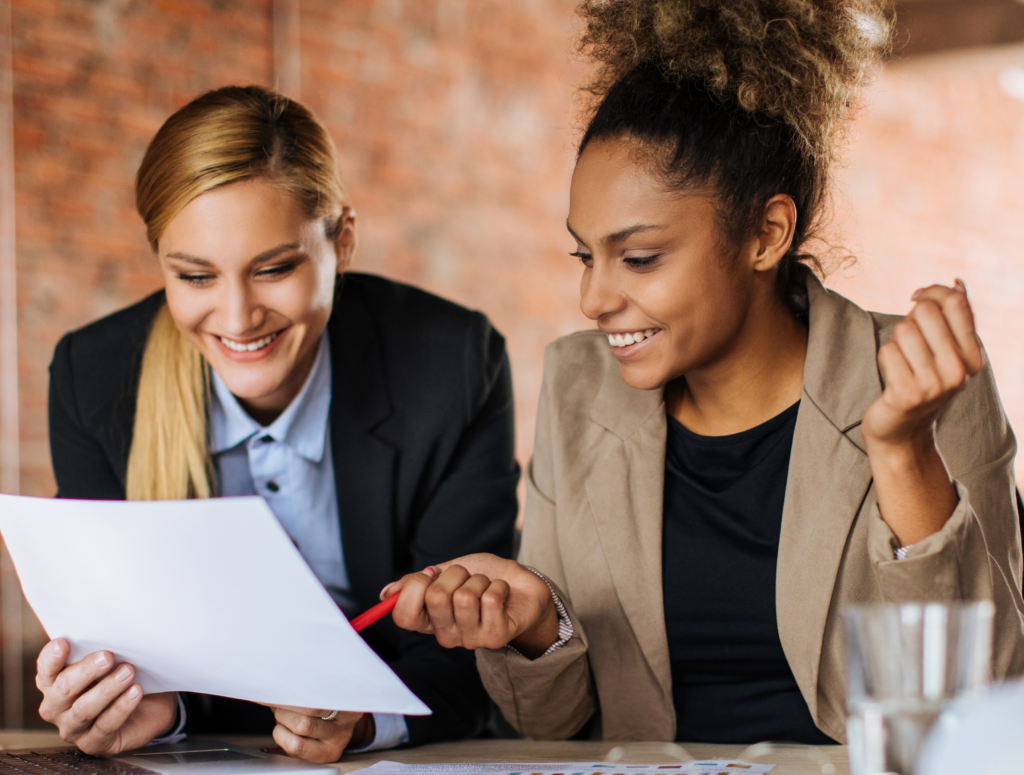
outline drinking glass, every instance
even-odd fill
[[[847,646],[848,746],[852,775],[911,775],[922,742],[939,714],[956,696],[987,685],[990,675],[994,607],[990,601],[952,604],[936,603],[892,605],[854,606],[843,610]]]

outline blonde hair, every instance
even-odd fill
[[[309,218],[322,219],[329,239],[337,235],[347,200],[337,162],[335,147],[324,127],[307,108],[277,92],[259,86],[227,87],[203,94],[171,116],[159,130],[146,151],[136,178],[136,207],[146,225],[148,239],[155,252],[166,226],[196,197],[215,188],[244,180],[261,178],[291,193]],[[158,500],[212,497],[215,491],[214,472],[208,439],[209,368],[198,350],[180,333],[165,303],[154,320],[143,356],[126,482],[126,495],[129,500]]]

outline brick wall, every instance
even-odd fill
[[[910,308],[909,296],[916,288],[937,282],[951,284],[957,275],[966,281],[976,314],[977,327],[990,356],[1004,405],[1014,428],[1024,428],[1024,317],[1021,313],[1024,290],[1024,248],[1020,237],[1024,219],[1024,101],[1007,95],[999,86],[1000,76],[1024,64],[1024,45],[1019,44],[925,56],[891,64],[873,86],[837,183],[836,240],[856,253],[858,264],[834,274],[829,283],[867,308],[903,314]],[[1020,456],[1016,470],[1024,475]]]
[[[55,492],[46,437],[47,366],[59,335],[137,299],[159,287],[158,273],[133,204],[133,175],[149,140],[168,114],[201,91],[227,82],[268,82],[271,76],[271,0],[127,2],[120,0],[16,0],[12,4],[16,177],[22,466],[22,493],[47,496]]]
[[[529,454],[543,343],[585,324],[574,299],[578,280],[564,229],[568,178],[571,172],[572,94],[580,75],[568,56],[572,0],[500,1],[304,0],[301,7],[302,97],[328,125],[339,146],[344,173],[360,217],[361,247],[355,267],[418,284],[485,312],[508,337],[518,395],[520,456]],[[46,435],[47,364],[59,335],[158,289],[159,278],[133,206],[132,178],[149,138],[169,114],[201,91],[229,83],[272,83],[272,0],[128,0],[15,0],[13,5],[22,431],[22,492],[46,496],[54,492]]]

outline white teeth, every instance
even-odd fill
[[[238,343],[223,337],[218,337],[223,344],[229,349],[236,352],[251,352],[259,350],[265,347],[277,338],[278,334],[274,333],[259,340],[246,344]]]
[[[649,338],[655,335],[659,329],[649,329],[640,332],[621,334],[608,334],[609,344],[613,347],[621,347],[630,345],[641,342],[646,338]]]

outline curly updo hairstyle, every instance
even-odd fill
[[[779,289],[788,291],[795,263],[804,260],[821,271],[820,262],[804,248],[814,233],[827,197],[830,167],[851,114],[857,91],[890,41],[891,22],[882,0],[587,0],[577,8],[584,24],[579,50],[597,62],[597,77],[588,90],[598,99],[579,147],[580,155],[591,141],[628,138],[653,159],[658,173],[671,190],[709,192],[715,197],[720,231],[735,246],[756,234],[768,200],[779,193],[791,196],[799,215],[792,245],[778,268]]]

